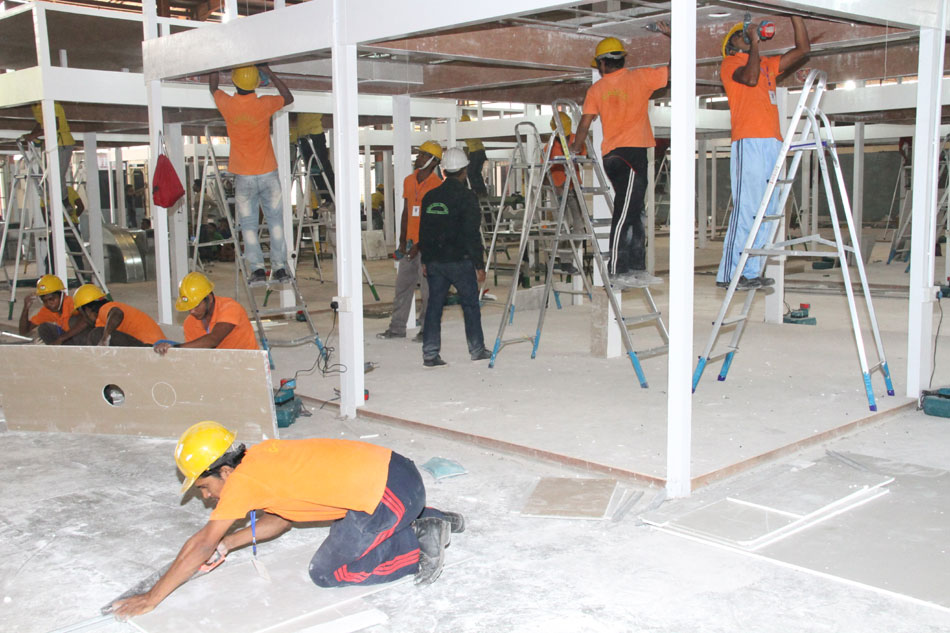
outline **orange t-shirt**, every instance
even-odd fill
[[[566,179],[566,171],[564,165],[553,165],[550,170],[552,182],[559,189],[563,186]],[[564,152],[559,138],[554,133],[553,144],[550,156],[553,158],[564,156]],[[567,140],[569,145],[573,144],[576,135],[570,134]],[[581,152],[581,156],[586,156],[586,146]],[[576,171],[579,177],[581,173],[579,164]]]
[[[669,79],[669,70],[666,66],[654,68],[621,69],[605,75],[588,89],[583,108],[583,115],[600,115],[602,122],[603,132],[602,153],[606,154],[617,147],[630,147],[643,148],[656,146],[648,115],[649,97],[657,90],[666,86]]]
[[[259,348],[255,334],[246,312],[240,304],[234,299],[215,295],[214,300],[214,309],[207,330],[202,321],[189,314],[186,318],[183,325],[186,343],[192,341],[211,332],[218,323],[234,324],[233,328],[217,347],[217,349],[241,349],[258,350]]]
[[[74,311],[74,306],[72,297],[64,293],[64,294],[59,314],[50,310],[44,304],[37,313],[28,320],[34,325],[38,325],[48,322],[56,323],[63,331],[68,331],[69,327],[69,321]]]
[[[406,239],[418,244],[419,238],[419,228],[421,217],[421,210],[422,200],[426,193],[442,184],[443,180],[436,168],[427,178],[420,183],[417,179],[418,169],[404,179],[403,196],[405,200],[408,214]]]
[[[349,509],[372,514],[380,502],[386,488],[391,449],[357,441],[333,439],[304,439],[300,440],[266,440],[248,449],[242,461],[227,478],[216,506],[211,515],[211,520],[239,520],[252,510],[263,510],[295,522],[334,520],[343,517]]]
[[[270,120],[272,115],[284,106],[284,97],[271,95],[260,96],[253,94],[243,95],[239,94],[231,95],[218,89],[214,94],[215,103],[225,120],[230,141],[229,172],[240,175],[256,175],[265,174],[277,170],[277,164],[270,137]]]
[[[760,76],[756,86],[748,86],[735,81],[733,75],[736,69],[745,66],[748,60],[748,53],[737,53],[726,57],[721,64],[720,75],[729,102],[732,132],[731,137],[733,141],[748,138],[775,138],[783,141],[779,119],[776,97],[777,79],[779,74],[780,55],[760,58]]]
[[[108,302],[99,310],[95,327],[105,327],[109,313],[114,308],[118,308],[123,312],[124,316],[116,331],[122,332],[137,339],[142,342],[151,345],[165,337],[160,327],[152,318],[142,311],[123,303],[117,302]]]

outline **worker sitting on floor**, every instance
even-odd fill
[[[176,310],[190,312],[183,324],[186,343],[176,344],[166,341],[160,341],[154,345],[155,352],[164,356],[170,347],[189,348],[240,349],[259,350],[253,328],[245,310],[236,300],[226,297],[216,297],[213,291],[214,285],[206,276],[199,272],[191,272],[182,279],[179,288],[179,297],[176,303]]]
[[[309,576],[320,587],[379,584],[414,574],[417,585],[432,583],[440,574],[451,533],[465,530],[462,515],[425,507],[426,493],[419,471],[410,460],[386,448],[362,442],[336,439],[268,440],[250,448],[234,443],[235,434],[216,422],[205,421],[193,425],[182,434],[175,451],[175,460],[184,477],[183,494],[193,485],[202,498],[217,501],[207,524],[185,542],[171,567],[149,592],[115,602],[114,613],[122,619],[149,612],[176,588],[187,580],[213,555],[277,537],[295,522],[333,521],[329,533],[310,561]],[[228,533],[233,523],[250,515],[251,526]]]
[[[75,291],[73,302],[75,307],[84,320],[80,325],[86,333],[84,337],[84,343],[90,345],[125,347],[140,347],[151,346],[159,340],[165,337],[159,325],[145,313],[129,305],[109,300],[101,289],[92,284],[84,284]]]
[[[36,328],[39,337],[46,345],[79,344],[73,340],[82,317],[74,313],[73,299],[69,297],[62,281],[56,275],[46,274],[38,280],[35,294],[28,295],[24,300],[24,305],[19,322],[19,334],[24,337]],[[33,318],[28,316],[35,297],[39,297],[43,305]]]

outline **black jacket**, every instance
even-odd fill
[[[476,195],[457,179],[449,176],[443,184],[427,193],[422,200],[419,237],[419,245],[423,263],[436,262],[455,262],[471,259],[477,270],[484,267],[483,257],[484,253],[480,234],[481,212]]]

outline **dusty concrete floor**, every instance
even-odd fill
[[[366,378],[368,411],[473,436],[469,441],[435,436],[422,430],[363,419],[342,422],[327,413],[291,428],[287,436],[371,436],[420,462],[437,453],[465,462],[471,475],[432,485],[432,496],[473,516],[469,548],[483,553],[426,591],[399,587],[371,599],[393,618],[387,630],[481,630],[488,626],[515,631],[606,630],[709,631],[756,630],[925,631],[950,630],[945,610],[733,552],[690,542],[637,525],[636,511],[617,524],[521,519],[516,513],[527,487],[541,474],[576,472],[556,460],[662,478],[665,471],[666,421],[666,364],[663,357],[644,361],[651,389],[639,389],[628,361],[595,359],[588,354],[588,309],[582,305],[549,314],[538,359],[530,360],[526,346],[506,348],[494,369],[466,360],[459,309],[446,309],[442,354],[451,365],[436,371],[422,369],[418,343],[375,339],[388,320],[366,318],[366,358],[379,364]],[[1,568],[5,590],[0,617],[22,631],[49,630],[93,614],[96,606],[161,564],[202,521],[207,510],[193,501],[178,509],[170,457],[171,443],[157,440],[6,433],[1,440],[11,458],[0,470],[23,485],[3,487],[5,505],[24,509],[5,522],[7,556]],[[818,327],[751,324],[727,382],[717,382],[710,366],[693,399],[693,474],[704,475],[741,463],[753,467],[756,457],[868,416],[843,296],[814,289],[814,283],[841,277],[836,271],[790,274],[803,289],[788,292],[787,303],[811,302]],[[913,412],[869,421],[868,429],[836,442],[862,441],[904,461],[946,468],[944,428]],[[881,408],[902,406],[907,300],[893,294],[874,299],[898,397],[886,398],[879,375],[873,379]],[[298,275],[322,336],[335,343],[328,303],[335,293],[330,266],[324,265],[326,284],[304,269]],[[694,348],[699,354],[722,295],[709,275],[696,275]],[[300,348],[277,354],[275,378],[287,377],[313,364],[313,349]],[[155,313],[154,285],[134,284],[114,287],[116,297]],[[871,263],[871,283],[890,286],[906,285],[902,264]],[[335,377],[301,377],[301,393],[332,400]],[[384,302],[392,298],[392,267],[388,262],[368,262]],[[493,342],[502,310],[486,303],[482,321],[488,343]],[[224,264],[211,273],[221,294],[229,295],[234,273]],[[545,460],[512,456],[480,438],[517,445]],[[950,382],[950,366],[941,357],[939,344],[934,386]],[[514,327],[534,330],[531,312],[517,313]],[[716,262],[719,246],[697,254],[697,264]],[[667,293],[662,286],[654,294],[665,312]],[[53,457],[53,465],[38,471],[29,465]],[[88,459],[101,447],[112,453],[108,459]],[[371,294],[363,287],[367,310],[374,308]],[[43,584],[55,568],[55,582]],[[648,489],[644,504],[658,491]]]

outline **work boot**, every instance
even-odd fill
[[[726,289],[730,286],[730,281],[717,281],[716,280],[715,285],[720,288]]]
[[[465,529],[465,521],[464,516],[459,513],[444,511],[442,511],[446,521],[450,524],[451,533],[462,533]]]
[[[472,357],[472,361],[477,361],[486,360],[490,359],[492,355],[491,352],[484,348],[483,350],[477,354]]]
[[[625,275],[627,286],[640,288],[655,284],[662,283],[662,279],[651,274],[645,270],[636,270],[630,272]]]
[[[742,290],[748,290],[757,289],[761,287],[762,285],[758,277],[750,279],[742,275],[737,285],[737,289]]]
[[[776,281],[772,278],[770,278],[763,276],[757,278],[761,287],[769,287],[774,285]]]
[[[286,269],[282,268],[272,273],[271,278],[273,282],[281,283],[285,283],[290,281],[290,276]]]
[[[420,552],[419,563],[419,569],[415,576],[415,584],[429,584],[435,581],[441,573],[444,564],[445,548],[450,541],[451,525],[448,521],[433,517],[418,518],[411,523],[419,543]]]
[[[413,338],[412,341],[418,343],[422,343],[423,341],[423,333],[421,329]]]
[[[249,284],[261,283],[266,282],[267,277],[264,269],[257,269],[252,272],[248,280]]]
[[[428,368],[444,366],[447,364],[439,355],[434,358],[430,359],[424,359],[423,363],[425,367],[430,367]]]
[[[388,329],[383,332],[377,333],[376,337],[380,339],[386,339],[403,338],[407,337],[405,333],[396,333],[389,329]]]

